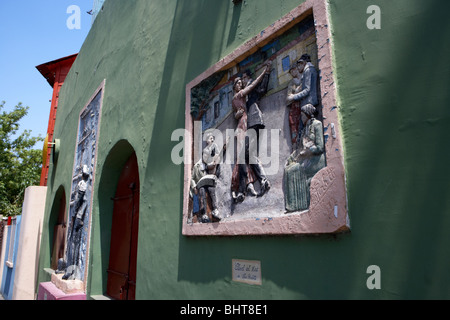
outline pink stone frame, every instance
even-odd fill
[[[98,124],[97,123],[98,128],[96,134],[96,148],[93,167],[96,171],[97,165],[97,156],[98,146],[101,124],[103,101],[105,95],[105,91],[106,79],[104,79],[99,86],[91,96],[85,105],[79,113],[78,119],[79,119],[77,130],[77,137],[74,152],[74,165],[76,164],[77,158],[77,154],[78,136],[80,128],[80,120],[82,115],[86,110],[91,103],[100,92],[102,95],[100,99],[99,117]],[[77,280],[79,281],[83,281],[84,288],[86,288],[89,270],[90,251],[90,243],[92,227],[92,207],[93,209],[95,179],[96,175],[94,170],[92,173],[92,184],[91,182],[92,193],[90,199],[89,199],[91,211],[89,214],[88,228],[87,233],[86,255],[85,270],[83,280]],[[66,254],[69,233],[66,234],[64,253]],[[70,218],[70,205],[67,211],[67,222]],[[73,187],[71,187],[70,195],[74,192]]]
[[[186,236],[226,236],[249,235],[272,235],[337,233],[350,230],[347,203],[343,145],[341,140],[338,110],[336,102],[336,88],[333,74],[331,33],[326,0],[307,0],[299,6],[238,48],[197,77],[186,86],[186,96],[185,125],[186,131],[193,135],[193,120],[190,113],[191,99],[191,90],[205,79],[219,71],[229,69],[263,46],[295,25],[312,13],[315,21],[316,37],[319,61],[318,66],[321,76],[320,81],[324,120],[323,125],[328,128],[329,137],[325,142],[327,166],[318,172],[313,178],[310,189],[311,199],[309,210],[300,214],[289,214],[269,219],[246,219],[209,223],[187,224],[189,205],[189,193],[192,165],[190,164],[193,150],[193,139],[185,139],[186,144],[184,149],[185,155],[182,234]]]

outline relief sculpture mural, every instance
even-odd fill
[[[80,114],[78,132],[75,153],[75,160],[72,179],[72,187],[68,217],[68,231],[65,254],[65,259],[60,259],[56,273],[62,275],[62,280],[79,280],[84,281],[87,258],[87,251],[90,228],[90,221],[93,191],[93,182],[95,170],[96,155],[102,96],[102,90],[98,89],[96,93],[85,107]]]
[[[187,87],[187,116],[186,125],[193,142],[185,145],[190,149],[185,160],[185,177],[190,177],[189,196],[184,206],[183,233],[187,235],[219,235],[305,233],[335,232],[349,229],[345,195],[345,175],[340,137],[336,136],[336,130],[339,126],[333,81],[328,33],[324,33],[319,21],[326,21],[326,15],[313,13],[305,14],[309,2],[293,11],[299,17],[279,21],[194,80]],[[323,193],[323,181],[330,181],[326,177],[327,172],[340,172]],[[329,221],[331,216],[340,221]],[[316,10],[324,12],[325,8],[321,7]],[[336,223],[336,227],[327,225]]]

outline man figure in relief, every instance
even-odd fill
[[[90,171],[87,165],[83,165],[81,174],[82,178],[77,185],[74,200],[70,202],[70,206],[75,205],[73,221],[68,243],[66,267],[65,273],[62,278],[66,280],[73,274],[78,264],[82,232],[82,228],[84,224],[84,219],[88,203],[86,192],[89,186],[88,181],[90,177]]]
[[[300,109],[305,105],[309,104],[315,107],[317,111],[319,111],[318,104],[319,106],[318,83],[318,75],[317,71],[314,66],[311,62],[311,57],[307,54],[303,54],[297,62],[297,67],[298,71],[302,74],[300,85],[294,93],[288,93],[287,100],[287,105],[297,100],[300,104]],[[303,129],[303,125],[301,121],[299,122],[300,128],[299,126],[298,133]]]

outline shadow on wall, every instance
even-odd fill
[[[149,262],[140,266],[140,272],[151,274],[158,271],[156,264],[164,263],[164,256],[158,256],[158,262],[150,256],[150,252],[164,252],[169,248],[179,248],[177,269],[173,270],[171,265],[167,263],[163,273],[168,274],[173,271],[178,274],[178,281],[193,283],[212,283],[218,281],[225,281],[225,285],[211,287],[211,295],[217,298],[247,298],[250,291],[253,298],[281,298],[320,297],[321,293],[326,292],[330,283],[338,283],[343,291],[348,291],[352,271],[351,246],[345,245],[350,239],[348,235],[293,238],[295,237],[269,237],[187,238],[181,235],[181,223],[184,171],[184,166],[166,165],[171,162],[170,156],[173,143],[169,143],[172,130],[184,127],[184,113],[185,99],[185,85],[195,77],[220,59],[221,50],[214,47],[217,34],[228,35],[229,40],[236,32],[241,8],[236,6],[230,30],[223,30],[225,24],[216,23],[227,16],[228,2],[221,2],[225,7],[220,10],[214,2],[203,1],[196,9],[182,1],[178,1],[166,58],[161,91],[155,118],[147,170],[145,175],[147,183],[142,186],[143,203],[148,202],[151,207],[151,221],[147,223],[142,222],[140,226],[148,229],[142,231],[153,250],[139,250],[140,259]],[[262,264],[263,286],[252,287],[231,282],[231,260],[236,259],[260,260]],[[186,297],[191,298],[204,298],[209,293],[190,291]],[[314,274],[319,274],[322,279],[318,284]],[[272,293],[272,289],[277,287],[285,288]],[[164,274],[158,281],[164,282]],[[185,35],[185,39],[180,39],[180,34]],[[324,255],[317,255],[319,249]],[[218,26],[216,30],[210,26]]]
[[[415,6],[404,0],[403,6],[389,2],[382,7],[382,30],[366,31],[365,3],[339,0],[330,5],[333,26],[340,105],[346,150],[346,166],[348,175],[349,209],[352,233],[338,236],[283,237],[202,237],[188,238],[181,235],[183,166],[168,165],[173,144],[169,142],[172,131],[184,126],[185,84],[220,59],[221,51],[214,47],[217,34],[225,35],[229,43],[237,27],[238,13],[234,13],[228,36],[223,24],[216,23],[228,15],[204,0],[195,8],[183,1],[178,1],[166,58],[161,91],[156,112],[145,178],[151,182],[143,185],[142,194],[151,205],[152,223],[145,223],[151,250],[139,251],[145,261],[150,261],[141,271],[151,273],[152,263],[151,252],[165,252],[166,248],[178,248],[178,266],[167,266],[166,272],[178,272],[178,282],[199,284],[220,282],[220,286],[210,286],[207,292],[189,292],[189,298],[204,298],[206,294],[222,299],[231,298],[266,298],[286,299],[303,297],[312,299],[389,298],[445,298],[449,293],[444,284],[450,282],[450,257],[446,248],[450,240],[448,185],[450,152],[446,147],[446,120],[450,118],[449,99],[449,45],[444,38],[450,31],[450,23],[445,15],[450,6],[437,0],[426,2],[416,0]],[[261,260],[263,286],[242,285],[231,281],[231,259]],[[381,290],[367,290],[367,266],[380,265],[382,276]],[[364,13],[352,20],[354,10]],[[160,237],[165,241],[150,241]]]
[[[100,241],[98,245],[101,251],[101,261],[97,262],[92,265],[92,269],[91,294],[102,294],[106,292],[107,278],[107,270],[109,262],[111,235],[112,218],[114,203],[112,199],[115,195],[120,175],[125,164],[134,151],[129,142],[125,140],[119,140],[109,152],[103,165],[98,190],[98,224],[95,228],[93,237]]]
[[[354,276],[350,298],[375,297],[389,299],[448,298],[449,293],[444,284],[449,282],[450,256],[446,248],[450,240],[450,204],[447,196],[450,191],[448,179],[450,154],[445,137],[450,116],[450,86],[449,63],[450,46],[446,40],[450,31],[450,22],[446,17],[450,4],[436,0],[427,2],[418,1],[408,2],[404,1],[405,5],[387,3],[382,6],[382,30],[367,31],[357,34],[353,33],[343,14],[334,16],[337,73],[339,77],[342,119],[345,130],[346,156],[348,175],[349,209],[352,226],[352,236],[360,271],[364,266],[364,271]],[[365,267],[372,264],[380,265],[382,289],[373,296],[363,285],[367,278]],[[351,3],[337,1],[332,6],[333,11],[356,10]],[[348,51],[338,49],[357,46],[358,50]],[[339,66],[351,62],[348,68]]]
[[[160,269],[161,260],[156,261],[152,252],[167,252],[167,248],[179,248],[178,240],[181,235],[180,219],[182,210],[177,206],[182,203],[183,165],[173,165],[171,159],[171,153],[173,146],[171,135],[174,129],[184,128],[185,90],[186,84],[202,70],[207,68],[218,60],[223,50],[223,39],[226,33],[226,20],[228,16],[230,5],[229,1],[177,1],[166,57],[162,76],[161,87],[149,149],[146,172],[145,171],[146,183],[141,186],[141,203],[148,203],[149,209],[140,209],[150,211],[150,217],[141,215],[140,234],[144,234],[151,249],[143,250],[139,249],[139,259],[148,262],[139,266],[139,272],[150,274]],[[178,267],[171,262],[166,264],[169,269]],[[157,277],[161,283],[165,282],[164,275]],[[230,29],[237,28],[237,21]],[[138,291],[146,291],[141,287],[137,287]],[[178,270],[169,270],[175,275]],[[149,291],[154,292],[154,286]]]

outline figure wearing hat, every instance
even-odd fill
[[[296,150],[296,144],[298,137],[298,132],[300,124],[301,110],[299,101],[291,101],[286,103],[289,110],[289,114],[288,116],[290,132],[291,134],[292,150]],[[287,93],[288,95],[296,93],[301,86],[301,78],[299,73],[298,68],[297,62],[294,62],[291,66],[289,72],[293,78],[289,83]]]
[[[260,130],[265,128],[264,119],[263,114],[259,106],[261,98],[267,93],[271,68],[272,60],[270,59],[263,64],[266,68],[262,79],[255,88],[248,93],[246,104],[247,110],[247,130],[254,129],[257,136],[252,141],[246,140],[246,163],[248,163],[254,173],[256,180],[260,181],[261,189],[257,194],[252,184],[249,186],[248,191],[253,195],[261,196],[270,189],[271,186],[269,181],[266,176],[265,171],[257,155],[259,151],[259,142]],[[254,82],[250,70],[246,70],[242,77],[243,82],[245,87],[249,86]]]
[[[288,93],[287,100],[287,104],[297,101],[300,103],[300,108],[308,104],[310,104],[318,110],[319,102],[318,77],[317,71],[314,66],[311,62],[311,57],[307,54],[303,54],[297,62],[297,69],[302,75],[301,81],[299,86],[295,93]],[[300,120],[300,127],[298,132],[301,132],[302,127],[302,123]]]

